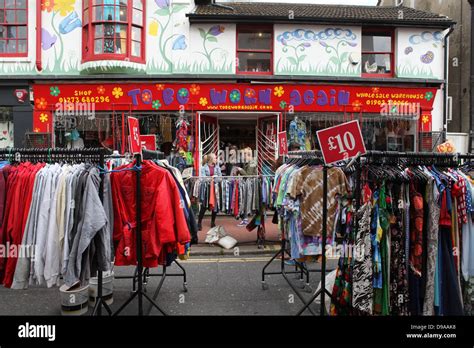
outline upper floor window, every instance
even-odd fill
[[[83,60],[94,60],[111,59],[128,60],[143,63],[145,60],[145,47],[144,43],[145,39],[144,25],[145,19],[145,9],[143,0],[83,0]]]
[[[0,56],[27,56],[27,10],[28,12],[27,4],[27,0],[0,0]]]
[[[243,74],[272,74],[273,56],[273,30],[272,26],[263,26],[253,25],[251,26],[238,26],[237,31],[237,72]]]
[[[389,30],[379,30],[370,29],[366,30],[363,30],[362,39],[362,70],[363,76],[383,76],[392,77],[394,70],[394,60],[393,31]]]

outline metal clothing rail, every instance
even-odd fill
[[[55,148],[4,148],[0,150],[0,156],[11,161],[21,162],[27,160],[38,160],[46,162],[50,162],[64,160],[76,160],[80,161],[85,160],[92,160],[98,162],[99,166],[103,167],[105,162],[105,157],[108,152],[105,148],[89,148],[77,149]],[[103,272],[98,269],[97,274],[98,281],[96,302],[91,315],[102,315],[102,307],[105,308],[109,315],[111,315],[112,311],[103,298]],[[103,181],[104,173],[100,174],[101,179],[99,187],[99,197],[102,202],[104,190]],[[96,236],[94,241],[99,241],[100,236]]]
[[[312,300],[308,303],[288,278],[287,274],[300,273],[300,280],[303,280],[303,274],[306,275],[306,286],[311,291],[309,284],[309,274],[311,271],[303,264],[295,261],[295,266],[301,270],[299,271],[289,272],[285,270],[285,265],[284,261],[286,253],[290,256],[287,250],[287,240],[283,231],[282,235],[281,248],[262,269],[262,287],[264,290],[268,288],[265,281],[265,275],[277,275],[281,274],[296,294],[304,304],[303,308],[298,311],[297,315],[301,314],[307,309],[314,315],[316,315],[310,306],[319,295],[321,298],[320,315],[325,315],[325,309],[324,305],[325,301],[325,295],[333,296],[325,289],[326,265],[326,257],[325,253],[327,233],[327,173],[328,167],[323,165],[323,215],[322,238],[322,261],[320,270],[312,270],[315,272],[321,272],[321,290],[317,291]],[[317,159],[323,164],[322,157],[320,151],[292,151],[288,152],[288,159],[296,158],[307,159]],[[281,254],[281,268],[279,272],[266,272],[266,270],[274,259],[278,257]]]

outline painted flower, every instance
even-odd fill
[[[346,42],[349,46],[354,47],[358,46],[357,45],[357,43],[353,42]]]
[[[355,109],[353,110],[357,112],[361,110],[362,103],[358,100],[357,100],[352,103],[352,107]]]
[[[435,56],[433,52],[431,51],[427,51],[425,54],[420,57],[421,62],[425,64],[429,64],[433,62]]]
[[[408,55],[413,52],[413,47],[409,46],[407,47],[406,47],[404,51],[405,55]]]
[[[45,99],[44,98],[40,98],[35,100],[35,104],[36,108],[45,110],[47,106],[47,103]]]
[[[147,92],[144,92],[142,95],[142,99],[144,103],[149,103],[147,102],[151,101],[152,97],[151,93]]]
[[[40,132],[40,128],[36,128],[35,127],[34,132],[39,133]]]
[[[307,48],[310,47],[311,47],[311,43],[307,42],[304,42],[302,45],[302,46]]]
[[[328,44],[326,42],[322,41],[320,41],[320,45],[326,48],[327,46],[328,48]]]
[[[186,39],[185,35],[179,35],[175,40],[173,43],[172,48],[172,50],[184,50],[187,48]]]
[[[422,121],[424,125],[425,124],[429,123],[430,119],[429,121],[429,116],[425,115],[422,117]]]
[[[157,36],[158,35],[158,31],[159,27],[158,21],[154,20],[152,20],[149,26],[149,35],[153,36]]]
[[[185,88],[182,88],[178,90],[178,95],[182,97],[187,97],[189,95],[189,91]]]
[[[152,108],[156,109],[156,110],[160,109],[162,105],[160,101],[161,100],[154,100],[152,103]]]
[[[56,42],[57,40],[57,36],[54,34],[52,34],[47,30],[43,28],[41,29],[42,37],[42,48],[43,50],[47,50],[51,48]]]
[[[41,9],[42,11],[51,12],[53,9],[54,5],[54,1],[52,0],[42,0],[41,3]]]
[[[190,92],[192,95],[196,95],[200,93],[200,86],[195,84],[192,84],[190,88]]]
[[[55,0],[54,3],[53,8],[54,6],[54,11],[58,11],[61,16],[66,16],[66,15],[74,10],[75,0]]]
[[[160,91],[164,90],[165,85],[163,84],[156,84],[156,87],[158,91]]]
[[[212,35],[213,36],[217,36],[221,34],[225,31],[225,27],[220,25],[214,25],[209,29],[208,34]]]
[[[55,97],[56,97],[60,94],[60,90],[57,86],[54,86],[50,87],[50,94]]]
[[[281,101],[280,104],[279,103],[281,109],[285,109],[287,106],[287,105],[286,101]]]
[[[283,96],[285,92],[283,87],[282,86],[278,86],[274,88],[274,95],[278,97],[282,97]]]
[[[230,95],[230,100],[235,103],[239,102],[241,97],[239,92],[237,91],[232,91]]]
[[[48,119],[48,114],[46,113],[41,113],[39,119],[39,120],[43,123],[47,122],[49,118]]]
[[[380,90],[380,88],[374,87],[372,89],[373,94],[374,93],[378,93]]]
[[[97,93],[100,94],[104,94],[106,90],[104,86],[102,85],[101,85],[97,87]]]
[[[204,107],[208,104],[208,102],[207,98],[203,97],[201,97],[199,101],[199,104]]]
[[[425,99],[428,101],[430,101],[433,97],[433,93],[431,92],[427,92],[425,95]]]
[[[170,1],[168,0],[155,0],[156,5],[160,8],[163,9],[161,8],[166,8],[170,6]]]
[[[255,90],[251,89],[247,89],[245,92],[245,96],[248,98],[254,98],[256,94]]]
[[[124,94],[122,88],[120,87],[114,87],[112,93],[113,96],[117,99],[119,99]]]

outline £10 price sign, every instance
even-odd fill
[[[329,164],[355,157],[359,154],[362,155],[366,153],[366,150],[358,120],[354,120],[343,124],[317,131],[317,135],[318,139],[325,163]]]
[[[129,134],[130,148],[130,152],[135,155],[136,154],[142,154],[142,148],[140,139],[140,135],[139,122],[137,118],[132,117],[128,117]]]

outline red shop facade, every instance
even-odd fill
[[[287,131],[289,145],[296,141],[296,148],[317,149],[316,130],[358,118],[363,128],[365,141],[369,149],[411,151],[421,150],[418,139],[432,130],[432,112],[437,91],[436,87],[379,86],[331,84],[241,83],[148,83],[114,82],[92,83],[49,83],[34,83],[34,111],[33,126],[34,132],[47,134],[51,136],[53,146],[68,146],[80,139],[79,146],[104,146],[120,152],[127,152],[127,115],[140,118],[141,133],[156,136],[156,146],[167,154],[173,149],[185,153],[189,164],[198,170],[201,165],[202,156],[211,152],[224,151],[225,146],[249,147],[257,151],[260,171],[278,157],[278,132]]]

